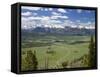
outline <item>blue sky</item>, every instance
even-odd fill
[[[58,27],[62,27],[63,28],[65,26],[71,26],[76,27],[74,26],[78,27],[76,26],[80,27],[84,27],[91,28],[89,27],[94,28],[95,26],[95,12],[94,10],[90,10],[76,9],[71,9],[65,8],[67,9],[59,8],[49,8],[43,7],[45,8],[41,7],[36,7],[22,6],[21,9],[22,20],[22,24],[23,28],[25,25],[26,29],[29,25],[29,28],[31,25],[31,27],[33,26],[34,28],[34,25],[41,25],[39,24],[51,26],[52,25],[56,25],[56,28],[58,24]]]

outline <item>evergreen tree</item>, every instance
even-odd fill
[[[38,62],[36,56],[36,51],[34,51],[34,55],[30,49],[28,52],[27,50],[27,55],[25,59],[27,63],[27,69],[30,70],[34,70],[32,69],[36,70],[38,65]]]
[[[95,44],[93,38],[93,37],[92,35],[90,40],[89,47],[89,53],[88,54],[83,56],[82,61],[83,65],[85,66],[94,67],[96,62],[95,61],[95,54],[96,56],[95,51]]]
[[[94,67],[95,65],[95,44],[93,38],[93,36],[91,36],[91,38],[89,46],[89,65],[90,67]]]

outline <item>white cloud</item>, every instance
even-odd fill
[[[23,6],[20,8],[30,10],[35,10],[36,11],[41,9],[41,7],[33,7]]]
[[[63,26],[69,26],[73,28],[81,28],[79,29],[83,28],[90,29],[95,29],[95,22],[89,22],[91,21],[85,22],[83,22],[79,21],[78,23],[70,20],[65,20],[63,24]]]
[[[22,17],[21,20],[24,21],[28,22],[34,20],[32,21],[37,20],[41,20],[43,18],[41,17],[35,16],[32,16],[28,17]]]
[[[87,25],[89,25],[93,24],[93,23],[89,21],[88,20]]]
[[[95,27],[93,26],[87,26],[84,28],[89,29],[95,29]]]
[[[59,8],[58,11],[62,13],[66,13],[66,10]]]
[[[62,14],[56,12],[52,12],[52,15],[56,15],[57,16]]]
[[[21,23],[22,30],[23,29],[30,29],[36,27],[34,25],[37,23],[34,21],[25,20],[28,18],[25,19],[24,17],[24,21],[22,18]]]
[[[50,20],[42,21],[42,24],[44,24],[44,27],[57,28],[65,28],[61,25],[62,23],[62,22],[58,20],[52,20],[48,19]]]
[[[49,7],[49,11],[52,11],[54,9],[50,8]]]
[[[42,20],[43,21],[50,20],[50,17],[46,16],[39,16],[41,17],[37,16],[32,16],[28,17],[22,17],[22,21],[35,21],[36,20],[41,21]]]
[[[68,16],[51,16],[51,19],[58,19],[59,18],[68,19]]]
[[[64,27],[60,24],[63,23],[59,20],[51,19],[51,17],[47,16],[42,16],[40,17],[36,16],[33,16],[29,17],[22,17],[22,21],[21,19],[22,23],[22,28],[25,29],[35,28],[37,26],[52,27],[58,28],[62,28]]]
[[[51,18],[48,16],[42,16],[42,20],[49,20]]]
[[[59,18],[68,19],[68,16],[62,15],[61,13],[53,12],[52,13],[51,19],[58,19]]]
[[[43,10],[47,11],[50,9],[46,8]]]
[[[54,9],[52,8],[41,8],[41,11],[52,11]]]
[[[81,28],[91,29],[95,29],[95,23],[93,22],[87,21],[89,22],[83,22],[85,23],[81,22],[79,23],[78,27]]]
[[[81,13],[83,11],[81,9],[77,9],[77,13]]]
[[[72,23],[72,21],[67,19],[67,20],[64,21],[63,25],[66,26],[71,26],[75,25],[73,21]]]
[[[68,16],[60,16],[60,18],[68,19]]]
[[[39,28],[39,26],[48,27],[62,28],[65,28],[63,27],[68,26],[74,28],[81,28],[79,29],[83,28],[90,29],[95,29],[95,22],[87,21],[89,22],[81,22],[80,20],[74,21],[69,20],[67,16],[58,16],[60,15],[56,16],[52,15],[53,16],[34,16],[26,17],[22,17],[22,28],[26,29],[30,28],[34,28],[38,26]],[[65,18],[66,20],[61,21],[57,18]]]
[[[31,20],[41,20],[42,18],[43,17],[39,17],[31,16],[33,17],[29,17],[26,19]]]
[[[63,23],[61,21],[57,20],[50,20],[50,23]]]
[[[21,20],[23,21],[27,21],[29,20],[25,17],[21,17]]]
[[[32,13],[28,11],[26,12],[22,12],[21,15],[26,16],[30,16]]]

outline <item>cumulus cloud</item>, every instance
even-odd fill
[[[66,20],[63,22],[63,26],[69,26],[73,28],[81,28],[79,29],[83,28],[90,29],[95,29],[95,22],[88,21],[86,22],[80,22],[82,21],[75,22],[70,20]]]
[[[21,15],[26,16],[30,16],[32,13],[28,11],[26,12],[22,12]]]
[[[69,26],[73,28],[77,28],[76,27],[80,28],[84,28],[84,27],[88,29],[95,29],[95,23],[90,21],[85,22],[81,22],[81,20],[76,19],[75,21],[71,21],[71,18],[70,20],[69,16],[63,14],[63,13],[67,13],[68,12],[64,9],[60,9],[62,8],[55,10],[52,8],[48,8],[34,7],[29,7],[23,6],[22,9],[27,9],[27,10],[25,13],[24,11],[20,14],[22,15],[21,20],[22,29],[26,29],[38,27],[44,26],[42,27],[51,27],[60,28],[64,28],[65,26]],[[78,13],[82,13],[82,10],[80,9],[76,9],[77,14]],[[46,15],[41,14],[44,12],[45,12],[49,13]],[[39,10],[39,12],[35,12],[38,11]],[[50,15],[47,15],[49,14],[50,12]],[[86,18],[88,18],[87,16]]]
[[[33,7],[23,6],[21,7],[22,9],[33,10],[31,11],[35,10],[36,11],[41,9],[41,7]]]
[[[64,9],[59,8],[58,11],[62,13],[66,13],[66,10]]]
[[[78,25],[79,28],[83,28],[90,29],[95,29],[95,23],[90,21],[86,21],[88,22],[80,22]]]
[[[62,22],[59,20],[55,19],[51,19],[51,17],[47,16],[40,16],[42,17],[37,16],[33,16],[31,17],[22,17],[21,22],[22,20],[22,28],[26,29],[33,28],[39,26],[49,27],[53,27],[60,28],[58,27],[63,28],[62,24],[61,26]]]
[[[55,16],[61,15],[61,13],[53,12],[52,11],[52,15],[57,15]]]
[[[68,19],[68,16],[62,15],[61,13],[53,12],[52,13],[51,19],[58,19],[59,18]]]
[[[52,8],[44,8],[44,11],[52,11],[54,9]]]
[[[51,19],[56,19],[60,18],[64,19],[68,19],[68,16],[51,16]]]
[[[33,17],[29,17],[26,19],[31,20],[41,20],[43,18],[39,17],[37,17],[31,16]]]
[[[43,10],[47,11],[50,9],[46,8]]]
[[[21,17],[22,23],[23,21],[27,21],[29,20],[25,17]]]
[[[52,11],[54,9],[50,8],[49,7],[49,11]]]
[[[95,29],[95,23],[93,22],[87,21],[89,22],[84,22],[84,23],[80,21],[78,21],[78,23],[74,21],[72,21],[68,19],[67,19],[63,21],[61,21],[57,19],[51,19],[51,17],[47,16],[43,16],[39,17],[35,16],[37,17],[22,17],[22,28],[26,29],[38,27],[50,27],[55,28],[53,27],[58,28],[65,28],[63,27],[68,26],[74,28],[81,28],[79,29],[83,28],[90,29]]]
[[[26,19],[28,18],[22,18],[21,23],[22,30],[23,29],[28,29],[35,28],[36,22],[34,21],[30,21]]]

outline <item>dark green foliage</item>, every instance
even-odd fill
[[[26,54],[25,53],[25,51],[22,51],[22,55]]]
[[[25,58],[27,64],[25,65],[27,65],[27,69],[32,70],[36,70],[38,65],[38,62],[36,56],[36,51],[34,51],[34,55],[30,49],[28,52],[27,50],[27,56]]]
[[[89,54],[85,55],[82,57],[82,61],[81,61],[83,65],[87,67],[90,66],[89,63],[89,55],[87,55]]]
[[[62,63],[62,67],[65,68],[67,67],[68,63],[67,61],[63,62]]]
[[[68,44],[74,45],[77,44],[88,43],[89,41],[80,40],[82,41],[77,40],[79,41],[74,41]]]
[[[89,66],[94,67],[95,65],[95,42],[94,44],[93,36],[91,36],[91,38],[89,46],[89,58],[90,56],[89,61]]]
[[[91,36],[89,47],[89,53],[88,54],[83,56],[82,62],[85,66],[94,67],[95,67],[95,62],[96,64],[95,59],[95,54],[96,56],[95,51],[95,44],[93,38],[93,36]]]
[[[49,46],[51,45],[51,43],[47,43],[37,42],[27,42],[23,44],[22,47],[25,48],[36,47]]]

